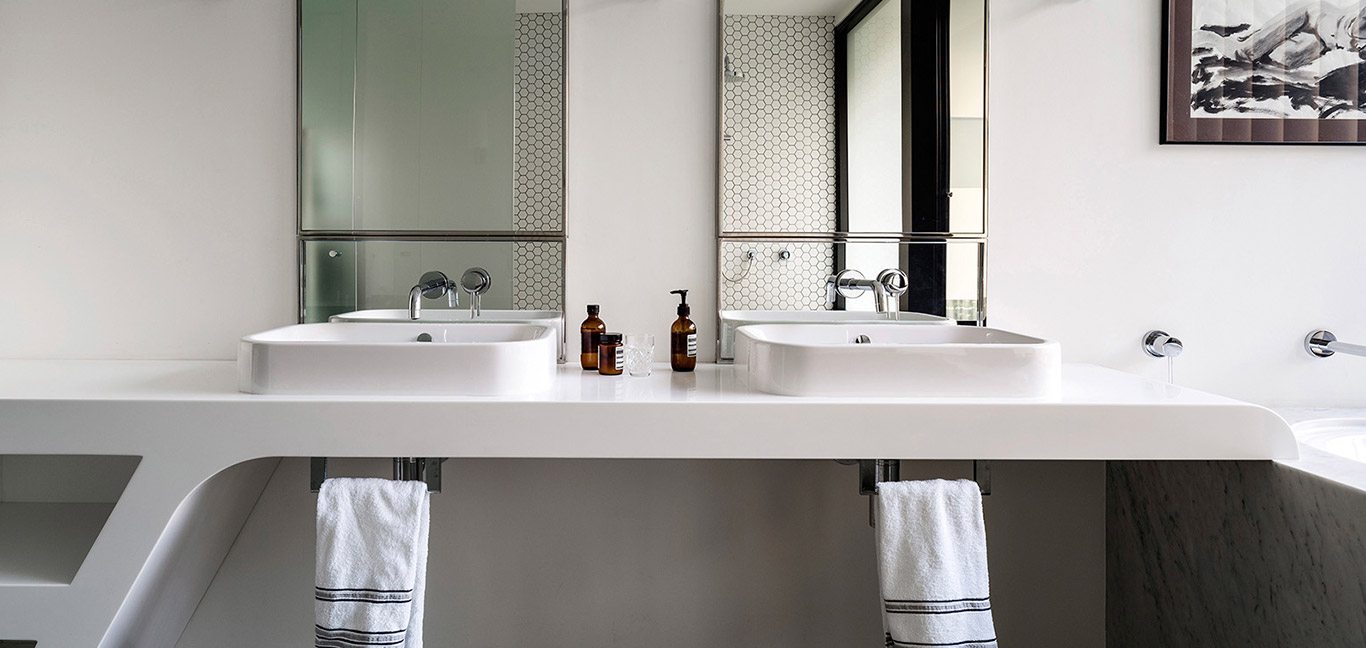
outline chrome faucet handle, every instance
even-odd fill
[[[882,284],[887,293],[894,298],[897,298],[908,291],[909,285],[909,279],[907,274],[903,271],[893,268],[889,268],[881,271],[877,276],[877,281]]]
[[[492,277],[483,267],[473,267],[466,270],[459,281],[459,288],[471,296],[470,311],[471,318],[479,317],[481,311],[481,295],[489,291],[492,285]]]
[[[492,284],[492,279],[490,274],[484,269],[480,267],[473,267],[466,270],[462,276],[459,283],[461,289],[468,294],[473,295],[482,295],[490,289]]]
[[[1182,341],[1161,330],[1152,330],[1147,333],[1143,340],[1143,349],[1148,355],[1158,358],[1174,358],[1179,356],[1184,350]]]
[[[904,271],[894,268],[888,268],[883,270],[877,275],[876,282],[882,286],[884,294],[881,311],[890,314],[892,320],[899,320],[900,310],[899,298],[909,290],[909,277]]]
[[[827,302],[832,303],[836,301],[837,296],[847,299],[857,298],[864,291],[853,287],[853,282],[866,280],[863,273],[855,269],[844,269],[837,273],[827,276]]]

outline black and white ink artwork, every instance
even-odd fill
[[[1366,119],[1366,0],[1192,0],[1192,118]]]

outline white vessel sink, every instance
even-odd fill
[[[734,343],[736,330],[741,326],[771,324],[880,324],[885,323],[915,325],[956,325],[955,321],[945,317],[919,313],[903,312],[898,314],[898,320],[891,320],[889,315],[868,311],[784,311],[762,310],[722,310],[720,316],[719,357],[725,361],[735,358]]]
[[[781,395],[810,396],[944,397],[957,398],[1058,398],[1061,380],[1061,352],[1058,343],[995,329],[963,326],[899,326],[894,324],[747,325],[736,332],[736,374],[753,389]],[[862,335],[868,342],[857,343]]]
[[[243,337],[239,347],[238,362],[239,391],[260,394],[326,395],[342,394],[405,395],[502,395],[542,391],[550,386],[555,373],[558,342],[553,328],[544,325],[483,323],[333,323],[293,325]]]
[[[442,309],[422,308],[420,320],[410,320],[407,309],[374,309],[355,311],[332,316],[330,322],[400,322],[412,324],[431,323],[513,323],[549,326],[554,329],[559,358],[563,361],[564,317],[562,311],[542,310],[502,310],[484,309],[478,318],[471,318],[469,308]]]

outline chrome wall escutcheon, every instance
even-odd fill
[[[1149,355],[1156,358],[1174,358],[1180,356],[1184,349],[1182,341],[1161,330],[1153,330],[1144,335],[1142,346],[1145,352]]]

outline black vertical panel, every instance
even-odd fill
[[[904,231],[923,234],[948,232],[949,104],[949,0],[902,0],[903,159]],[[904,298],[905,310],[943,316],[947,313],[946,243],[902,245],[902,266],[909,276],[909,288]]]
[[[941,233],[949,231],[948,205],[949,183],[949,73],[949,0],[902,0],[903,139],[905,231],[915,233]]]
[[[908,276],[908,290],[903,296],[902,308],[906,311],[942,316],[947,315],[947,286],[946,265],[947,243],[912,243],[901,245],[901,263]]]

